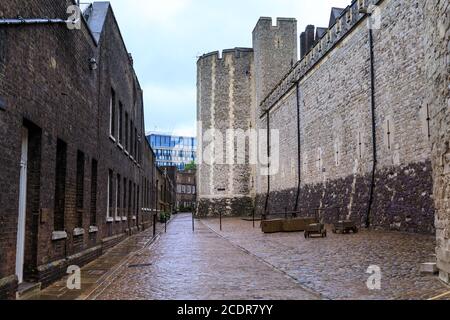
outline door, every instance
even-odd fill
[[[21,150],[20,171],[19,201],[18,223],[17,234],[16,261],[16,275],[17,275],[19,284],[23,282],[24,259],[25,243],[26,200],[27,196],[27,175],[28,153],[28,131],[25,127],[22,130],[22,146]]]

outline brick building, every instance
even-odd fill
[[[158,192],[158,212],[174,213],[176,206],[176,183],[177,167],[173,166],[167,167],[158,167],[157,170],[157,183],[156,181]]]
[[[196,195],[197,191],[196,190],[196,170],[186,170],[177,172],[177,177],[176,179],[177,183],[176,206],[178,211],[187,211],[191,212],[195,210],[196,206],[196,200],[197,202]]]
[[[334,222],[338,208],[341,215],[353,220],[362,226],[437,235],[439,264],[442,271],[441,278],[448,282],[450,256],[448,201],[449,136],[448,73],[449,6],[447,0],[354,0],[345,9],[333,8],[328,28],[307,27],[300,37],[301,57],[297,58],[297,20],[281,18],[273,25],[271,18],[260,18],[253,32],[253,48],[225,50],[221,59],[217,52],[206,54],[198,59],[198,85],[199,155],[210,151],[219,161],[212,163],[199,159],[198,181],[199,197],[198,215],[215,215],[219,210],[231,215],[246,215],[255,207],[258,213],[264,215],[288,210],[305,216],[319,209],[325,222]],[[247,157],[244,165],[225,164],[219,139],[211,139],[211,130],[224,136],[229,128],[246,132],[255,128],[258,134],[257,149],[258,160],[255,166]]]
[[[133,62],[126,48],[112,9],[108,2],[95,3],[86,10],[81,18],[81,28],[72,30],[66,25],[68,7],[75,4],[72,0],[50,0],[28,1],[10,0],[0,2],[0,122],[0,239],[0,298],[13,298],[19,284],[30,283],[46,285],[65,274],[69,265],[81,266],[95,258],[130,234],[150,226],[153,220],[150,214],[156,210],[156,183],[158,171],[155,166],[155,156],[145,138],[142,91],[133,68]]]

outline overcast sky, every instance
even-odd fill
[[[352,0],[228,0],[224,1],[198,0],[110,0],[128,49],[133,55],[137,74],[144,92],[146,131],[161,131],[185,135],[195,135],[196,121],[196,65],[197,57],[208,52],[230,48],[252,46],[252,31],[260,16],[277,17],[292,17],[297,19],[299,31],[304,29],[308,23],[327,28],[331,7],[346,7]]]

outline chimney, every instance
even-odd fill
[[[313,46],[315,41],[315,29],[314,25],[308,25],[306,28],[305,32],[302,32],[300,38],[300,50],[301,58],[303,58]]]

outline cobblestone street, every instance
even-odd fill
[[[262,234],[257,221],[252,228],[252,222],[234,218],[224,219],[222,232],[218,219],[196,221],[195,233],[192,232],[191,215],[182,214],[176,216],[168,225],[166,234],[163,225],[158,224],[159,235],[153,243],[151,229],[126,240],[99,258],[81,269],[82,290],[68,290],[64,278],[41,292],[35,299],[153,300],[243,300],[256,300],[367,299],[450,299],[450,288],[441,283],[436,276],[420,274],[419,262],[431,261],[435,244],[432,237],[394,232],[362,231],[355,235],[335,235],[330,233],[328,238],[304,240],[303,233]],[[382,271],[381,290],[370,291],[365,284],[370,275],[366,273],[369,265],[378,265]]]
[[[131,300],[154,299],[162,300],[171,299],[195,300],[200,299],[208,300],[223,299],[319,299],[318,295],[309,292],[303,288],[293,279],[253,256],[232,245],[227,241],[216,234],[201,222],[197,222],[195,234],[191,233],[191,215],[179,215],[170,224],[167,231],[153,246],[130,261],[122,270],[119,276],[104,290],[92,295],[98,299],[122,299]]]
[[[420,263],[433,261],[433,254],[435,250],[435,241],[434,237],[396,232],[366,231],[362,230],[358,234],[340,235],[329,233],[326,239],[305,239],[303,233],[288,233],[262,234],[257,221],[254,230],[251,222],[235,218],[223,219],[223,228],[221,233],[219,219],[204,220],[203,223],[236,246],[240,247],[253,255],[295,278],[298,282],[329,299],[429,299],[450,291],[450,288],[439,281],[437,276],[424,275],[420,273]],[[382,273],[381,290],[368,291],[366,284],[370,274],[366,274],[367,268],[372,265],[380,266]],[[449,294],[443,298],[450,298]]]

